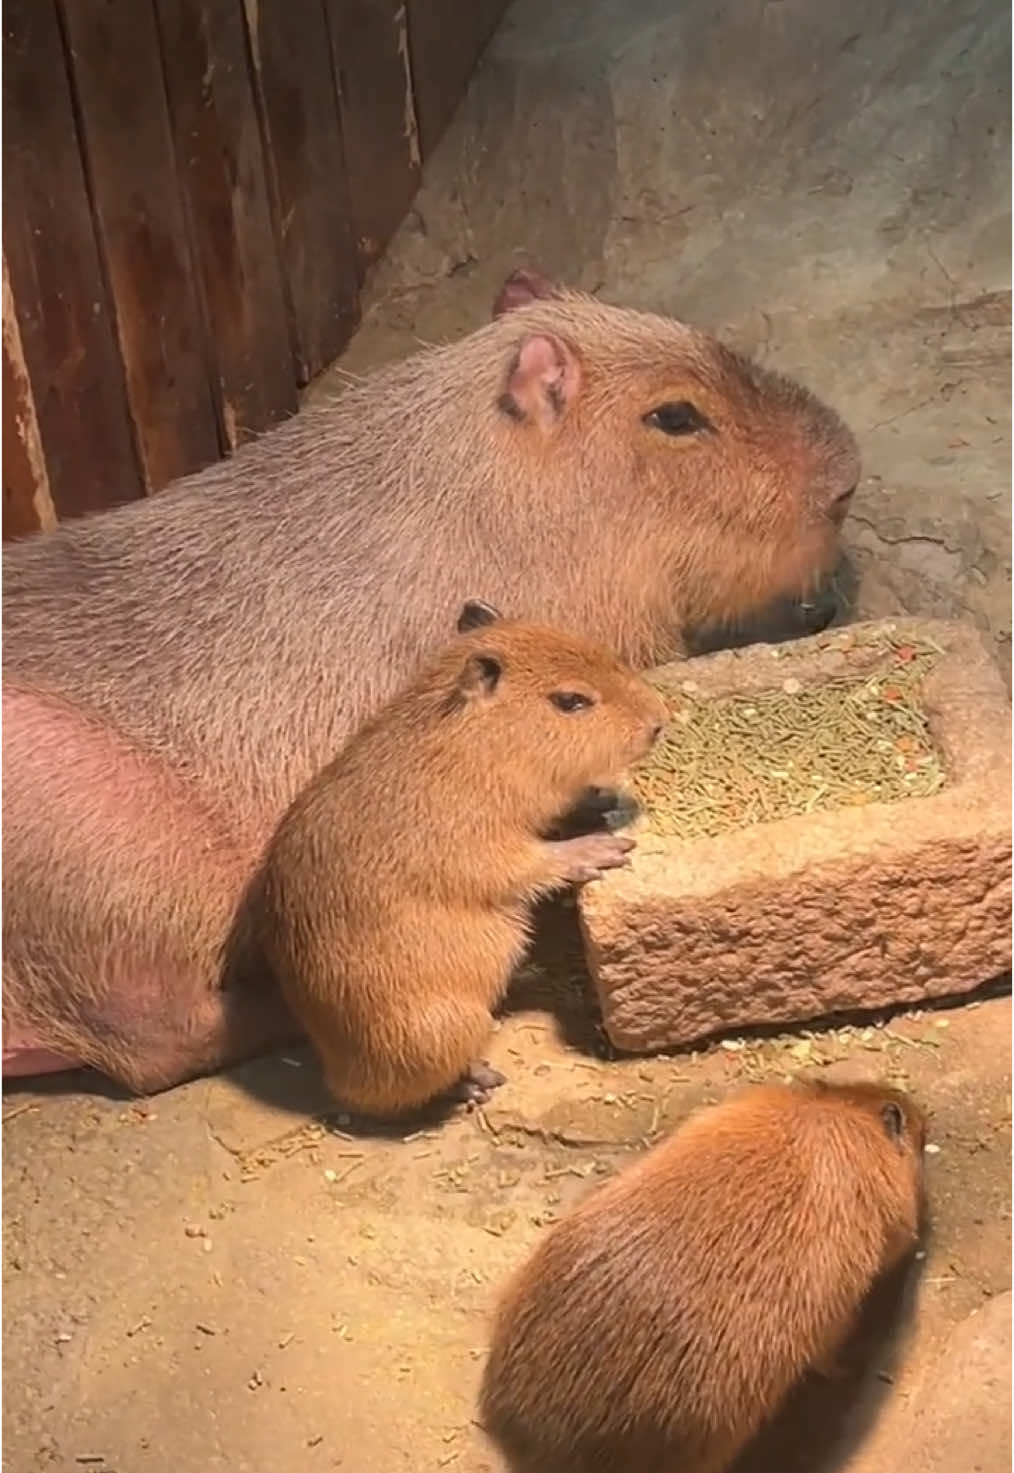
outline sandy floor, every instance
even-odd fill
[[[532,975],[496,1037],[492,1058],[511,1078],[485,1114],[420,1123],[408,1136],[360,1137],[327,1113],[313,1062],[302,1050],[138,1104],[108,1097],[84,1076],[4,1093],[5,1469],[131,1473],[431,1470],[478,1473],[498,1466],[471,1419],[495,1287],[558,1213],[688,1111],[736,1080],[810,1070],[887,1075],[907,1082],[933,1111],[932,1237],[902,1306],[885,1305],[857,1349],[855,1376],[841,1386],[810,1385],[748,1462],[751,1472],[990,1473],[1010,1465],[1010,1006],[1006,996],[845,1030],[719,1047],[691,1058],[604,1061],[579,976],[553,946],[548,972]],[[984,0],[861,3],[847,8],[752,0],[719,12],[702,0],[562,0],[554,6],[523,2],[513,8],[374,287],[363,329],[325,390],[352,371],[481,322],[504,273],[524,258],[619,302],[656,307],[711,325],[825,393],[855,426],[867,461],[841,586],[853,614],[905,610],[971,618],[991,633],[1005,661],[1010,647],[1008,11]]]
[[[984,1415],[963,1389],[950,1396],[933,1363],[972,1312],[993,1304],[1009,1328],[1010,1238],[1010,1011],[1005,998],[865,1027],[722,1047],[696,1057],[606,1063],[595,1057],[580,987],[547,1011],[535,1005],[514,1013],[497,1032],[492,1058],[510,1079],[485,1113],[426,1123],[388,1139],[358,1136],[327,1112],[313,1064],[302,1050],[135,1105],[81,1092],[9,1091],[5,1102],[6,1466],[13,1470],[88,1467],[103,1473],[201,1469],[259,1473],[282,1469],[492,1470],[499,1467],[472,1420],[493,1291],[556,1215],[703,1100],[715,1099],[732,1082],[808,1071],[898,1079],[932,1107],[932,1235],[905,1307],[887,1301],[856,1350],[854,1378],[839,1386],[810,1385],[747,1465],[753,1473],[934,1468],[936,1462],[910,1460],[914,1421],[929,1407],[950,1407],[964,1459],[970,1433],[991,1438],[983,1473],[1003,1468],[1007,1341],[990,1334],[975,1390],[994,1384]]]

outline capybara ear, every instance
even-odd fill
[[[500,400],[500,409],[517,421],[535,421],[547,429],[561,419],[576,398],[580,385],[580,364],[574,351],[563,340],[548,334],[528,336],[522,343],[509,373],[506,389]]]
[[[900,1141],[904,1133],[905,1119],[901,1108],[895,1101],[889,1101],[883,1105],[880,1112],[885,1131],[889,1139],[896,1141]]]
[[[558,294],[559,288],[546,277],[534,270],[520,269],[512,273],[507,279],[494,301],[493,314],[494,319],[510,311],[526,306],[538,299],[552,298]]]
[[[502,619],[501,613],[491,605],[481,600],[471,599],[464,603],[457,622],[457,629],[459,633],[465,633],[477,628],[497,622]]]
[[[456,683],[457,695],[463,701],[472,702],[488,698],[497,690],[503,671],[503,665],[499,656],[486,652],[478,652],[470,655],[464,665]]]

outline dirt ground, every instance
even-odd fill
[[[510,1078],[487,1110],[371,1137],[329,1113],[310,1054],[302,1049],[138,1103],[112,1097],[86,1075],[8,1088],[3,1096],[5,1469],[114,1473],[500,1470],[472,1418],[495,1288],[560,1212],[697,1105],[739,1080],[806,1072],[890,1077],[910,1086],[932,1111],[931,1235],[900,1300],[876,1304],[844,1384],[808,1383],[740,1473],[990,1473],[1010,1466],[1010,1001],[1000,994],[969,1004],[770,1039],[731,1039],[693,1056],[605,1060],[573,952],[572,913],[560,909],[495,1038],[491,1058]],[[351,372],[477,325],[507,270],[525,259],[617,302],[651,307],[706,324],[812,384],[856,429],[866,460],[840,586],[847,615],[908,611],[970,618],[990,633],[1006,666],[1010,647],[1009,11],[985,0],[882,0],[837,9],[791,0],[716,8],[702,0],[523,0],[513,7],[429,173],[416,207],[375,278],[362,330],[339,365],[313,392],[332,392]]]

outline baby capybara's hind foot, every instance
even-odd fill
[[[493,1091],[506,1082],[506,1076],[491,1067],[486,1061],[476,1060],[469,1064],[465,1072],[448,1092],[448,1099],[465,1104],[470,1111],[479,1105],[487,1103]]]

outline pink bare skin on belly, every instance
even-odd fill
[[[61,1072],[81,1067],[81,1062],[58,1054],[36,1044],[28,1036],[20,1036],[16,1031],[8,1030],[5,1034],[3,1045],[2,1072],[4,1078],[17,1078]]]
[[[162,762],[49,693],[24,689],[5,677],[3,689],[4,825],[4,1075],[14,1078],[92,1066],[135,1093],[151,1093],[261,1051],[300,1032],[272,988],[224,991],[219,984],[218,952],[228,929],[232,903],[256,857],[256,841],[235,831],[198,789]]]

